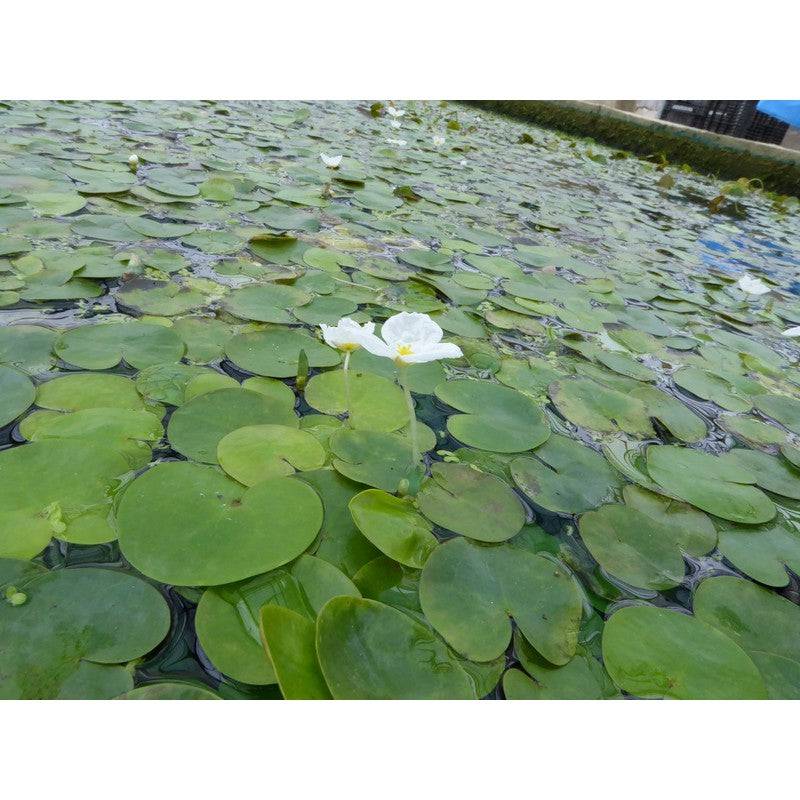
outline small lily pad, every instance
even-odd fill
[[[223,437],[217,447],[217,455],[220,465],[228,475],[247,486],[252,486],[266,479],[294,474],[295,470],[312,470],[320,468],[326,461],[325,450],[314,436],[294,427],[267,424],[263,425],[249,425],[237,428]]]
[[[572,577],[565,568],[547,558],[505,545],[486,546],[473,543],[463,538],[457,538],[439,546],[429,558],[422,573],[420,585],[420,599],[424,613],[433,626],[456,651],[474,661],[488,661],[500,655],[510,643],[513,619],[525,637],[543,657],[553,664],[564,665],[575,653],[578,629],[582,612],[581,594]]]
[[[486,542],[503,542],[517,534],[525,523],[525,511],[517,496],[505,481],[467,465],[446,463],[434,463],[431,468],[431,477],[424,482],[417,497],[418,507],[423,514],[436,524],[475,540]]]
[[[337,596],[322,609],[317,622],[316,648],[322,673],[334,699],[477,699],[473,681],[443,643],[424,626],[397,609],[372,600]]]
[[[550,434],[550,428],[543,413],[533,400],[511,388],[488,382],[464,379],[445,382],[436,387],[436,396],[442,401],[465,413],[449,416],[447,426],[452,435],[467,445],[495,452],[519,452],[536,447],[546,441]]]
[[[620,479],[601,455],[573,440],[559,435],[553,435],[543,444],[534,450],[530,457],[515,458],[510,465],[511,476],[525,495],[538,505],[550,511],[563,514],[578,514],[596,507],[609,500],[620,485]]]
[[[427,520],[415,511],[409,500],[399,498],[378,489],[371,489],[362,492],[351,499],[349,503],[350,512],[357,527],[368,540],[386,555],[404,565],[418,569],[423,567],[431,552],[436,548],[438,543]]]

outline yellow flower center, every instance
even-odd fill
[[[351,352],[356,350],[361,346],[357,343],[350,342],[348,343],[343,343],[339,345],[339,349],[345,352]]]
[[[411,345],[400,345],[397,349],[398,355],[403,356],[413,355],[413,350]]]

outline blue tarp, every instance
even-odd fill
[[[760,100],[757,105],[757,110],[776,118],[793,126],[800,127],[800,100]]]

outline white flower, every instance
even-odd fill
[[[402,312],[387,319],[382,326],[381,337],[373,335],[363,339],[362,346],[372,354],[393,359],[398,364],[418,364],[445,358],[459,358],[464,354],[456,344],[441,342],[443,329],[426,314]]]
[[[387,138],[386,141],[388,143],[400,147],[406,146],[407,142],[406,140],[398,139]]]
[[[401,126],[401,122],[397,120],[393,119],[389,121],[390,126],[395,129],[399,129]]]
[[[463,167],[463,166],[467,166],[468,162],[466,159],[463,159],[459,161],[459,165]]]
[[[446,141],[446,137],[439,135],[434,135],[433,138],[433,143],[435,146],[439,146],[444,145]]]
[[[737,283],[737,286],[746,293],[756,295],[762,295],[771,291],[771,288],[760,279],[746,274],[741,277]]]
[[[386,109],[387,112],[390,116],[399,118],[405,115],[405,110],[399,109],[392,106],[387,106]]]
[[[800,337],[800,326],[796,326],[788,329],[782,332],[782,335],[788,337]]]
[[[128,160],[128,164],[132,167],[138,166],[139,164],[139,160],[138,155],[134,153],[129,156]]]
[[[331,326],[324,324],[320,325],[324,341],[329,345],[345,352],[351,352],[363,346],[366,338],[377,339],[374,333],[375,324],[371,322],[365,323],[363,327],[353,320],[347,317],[339,320],[336,326]]]
[[[329,155],[324,153],[320,153],[320,158],[326,167],[331,169],[335,169],[339,167],[341,163],[343,156],[341,155]]]
[[[475,117],[475,122],[479,123],[482,122],[482,117],[478,115],[478,116]]]

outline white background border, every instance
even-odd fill
[[[6,0],[0,13],[0,95],[6,98],[450,98],[791,98],[800,95],[797,62],[798,25],[789,18],[789,3],[684,2],[547,2],[492,0],[482,3],[405,0],[361,2],[139,0],[133,3]],[[621,701],[596,703],[299,703],[7,702],[0,704],[0,787],[8,800],[47,797],[158,798],[365,798],[377,800],[479,797],[486,800],[633,797],[642,800],[790,796],[797,793],[795,704],[787,703],[682,703]]]

